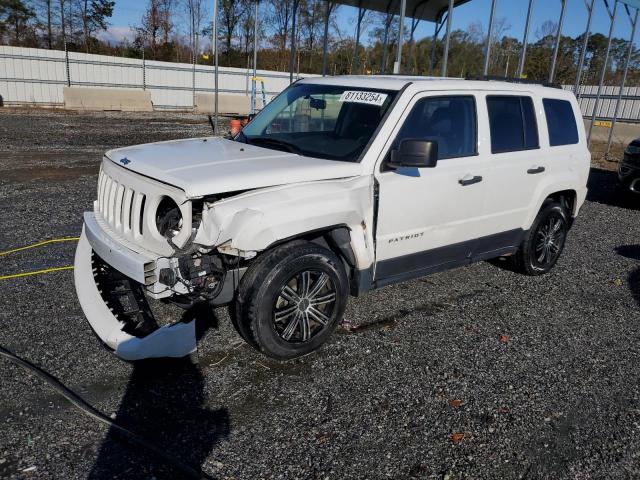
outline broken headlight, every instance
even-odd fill
[[[182,214],[179,207],[175,201],[169,197],[164,196],[158,205],[155,218],[157,230],[163,236],[168,239],[175,237],[181,230],[183,223]]]

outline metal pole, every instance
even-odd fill
[[[446,78],[447,74],[448,58],[452,19],[453,8],[454,4],[454,0],[449,0],[448,11],[447,24],[445,36],[445,44],[444,49],[442,71],[441,76]]]
[[[410,68],[406,70],[414,74],[414,67],[416,63],[414,60],[415,43],[414,34],[417,27],[419,23],[420,19],[415,18],[415,9],[414,12],[414,16],[411,22],[411,28],[408,59],[410,63]]]
[[[588,18],[587,23],[586,30],[583,37],[583,42],[581,50],[578,68],[576,76],[576,80],[574,89],[574,93],[577,99],[579,99],[580,93],[579,91],[582,74],[590,33],[591,23],[595,0],[591,0],[591,5],[587,5],[588,11]]]
[[[530,27],[532,10],[533,6],[533,0],[529,0],[528,12],[527,15],[523,40],[523,44],[517,72],[517,78],[522,78],[523,73],[525,64],[527,47],[528,45],[528,39]]]
[[[70,71],[69,54],[67,46],[66,38],[65,37],[64,42],[65,62],[66,68],[67,86],[70,87],[71,85]]]
[[[429,68],[429,75],[433,75],[433,70],[435,67],[435,56],[436,50],[437,38],[439,31],[439,24],[437,20],[438,19],[436,19],[434,32],[431,49],[431,56]]]
[[[328,33],[330,16],[333,5],[331,1],[326,1],[325,21],[324,26],[323,52],[322,67],[322,77],[326,76],[327,65],[328,43]]]
[[[196,107],[196,64],[197,60],[198,38],[198,32],[194,36],[192,47],[192,103],[194,110]]]
[[[249,55],[247,53],[246,61],[245,82],[245,95],[248,95],[249,89],[249,83],[251,67]]]
[[[486,77],[488,75],[490,59],[491,45],[493,24],[494,22],[496,4],[496,0],[492,0],[492,2],[488,30],[487,43],[485,53],[485,57],[484,68],[483,72]]]
[[[256,81],[257,73],[257,68],[258,34],[258,30],[259,0],[255,0],[254,28],[253,62],[252,92],[253,97],[252,100],[252,113],[256,113],[257,99],[256,101],[257,91],[257,85]],[[264,105],[261,106],[264,108]]]
[[[591,136],[596,116],[602,89],[606,73],[610,51],[615,21],[617,13],[618,0],[615,0],[612,14],[608,11],[610,18],[610,26],[607,47],[596,96],[593,109],[588,135],[588,145],[590,145]],[[608,10],[608,1],[604,0]]]
[[[65,54],[65,65],[67,85],[69,88],[71,85],[70,74],[69,57],[67,45],[66,29],[65,20],[64,3],[62,0],[60,3],[61,29],[62,33],[64,50]]]
[[[142,78],[143,90],[146,90],[146,67],[145,52],[145,48],[143,43],[142,50]]]
[[[359,58],[358,49],[360,37],[361,26],[361,22],[363,18],[364,14],[362,13],[361,0],[359,0],[358,5],[358,12],[355,41],[354,52],[351,63],[350,69],[350,73],[352,73],[355,67],[356,71],[359,66]]]
[[[623,94],[623,91],[627,76],[631,55],[634,49],[633,45],[636,32],[639,10],[636,8],[635,18],[631,21],[632,25],[632,29],[630,37],[629,45],[625,62],[623,74],[618,94],[611,128],[610,128],[605,156],[606,159],[609,153],[614,129],[616,125],[620,105]],[[625,8],[630,18],[629,8],[625,4]]]
[[[212,47],[214,58],[214,135],[218,134],[218,127],[219,105],[218,100],[219,86],[218,69],[219,65],[218,50],[218,0],[214,0],[212,34]]]
[[[383,51],[382,58],[381,69],[380,73],[385,73],[388,53],[388,39],[389,29],[391,24],[393,20],[393,14],[389,13],[389,6],[387,10],[387,15],[385,20],[385,24],[383,40]]]
[[[563,24],[566,11],[566,0],[561,0],[561,13],[557,30],[554,49],[550,71],[549,78],[549,83],[553,83],[554,78],[556,69],[558,52],[559,52],[560,43]]]
[[[403,30],[406,12],[406,0],[401,0],[399,32],[398,41],[398,47],[396,53],[396,61],[394,62],[393,71],[394,74],[398,74],[400,71],[401,58],[402,52],[403,34],[404,34]]]
[[[293,74],[295,66],[295,61],[296,39],[296,21],[297,11],[299,0],[293,0],[292,25],[291,37],[290,58],[289,66],[290,80],[290,84],[293,83]]]

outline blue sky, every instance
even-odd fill
[[[145,0],[117,0],[110,28],[111,38],[116,38],[125,34],[130,26],[139,22],[147,3]],[[528,3],[528,0],[497,0],[496,18],[505,17],[511,26],[507,34],[522,39]],[[465,28],[474,21],[481,21],[486,29],[491,4],[491,0],[472,0],[466,4],[456,8],[453,17],[453,28]],[[574,37],[583,33],[586,26],[587,12],[584,0],[567,0],[567,11],[563,30],[563,34]],[[536,29],[547,20],[557,21],[560,14],[561,0],[535,0],[530,38],[534,42]],[[592,32],[608,33],[609,19],[603,0],[597,0],[592,25]],[[341,6],[339,10],[339,22],[345,32],[355,31],[356,8]],[[628,38],[631,30],[630,23],[623,7],[619,6],[614,34],[618,37]],[[421,22],[416,31],[416,37],[420,38],[433,34],[433,24]],[[367,32],[364,32],[362,39],[367,40]]]

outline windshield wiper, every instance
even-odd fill
[[[290,152],[295,153],[299,155],[303,155],[303,151],[297,146],[291,143],[278,139],[274,138],[260,137],[252,137],[250,138],[245,136],[247,143],[261,145],[259,144],[263,144],[266,146],[270,145],[274,147],[281,147]]]

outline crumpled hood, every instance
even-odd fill
[[[180,188],[191,198],[200,197],[213,194],[295,183],[358,176],[361,172],[361,165],[357,163],[335,161],[312,158],[232,141],[215,137],[169,141],[122,148],[109,151],[106,156],[120,166],[143,175]]]

